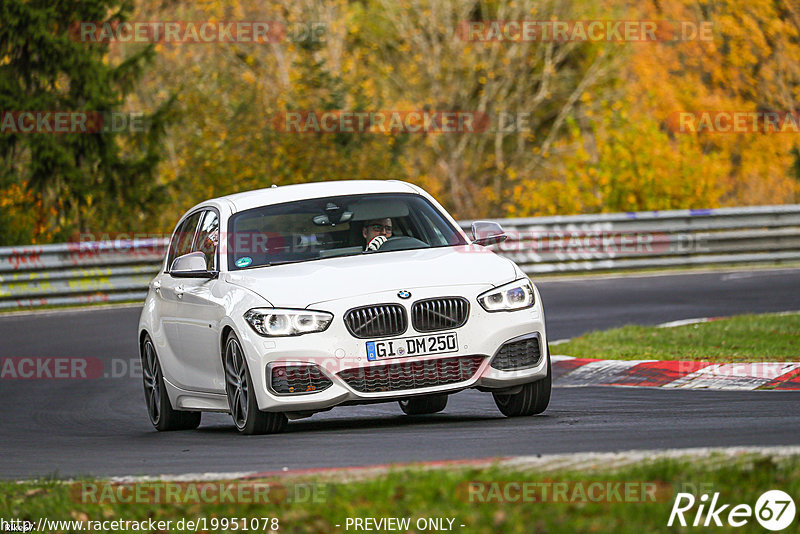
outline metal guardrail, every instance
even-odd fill
[[[516,262],[529,274],[606,270],[626,270],[683,266],[792,262],[800,260],[800,205],[665,211],[507,219],[501,221],[511,238],[496,246],[498,251]],[[461,222],[465,229],[471,221]]]
[[[148,285],[162,263],[168,244],[168,238],[148,238],[110,241],[96,241],[46,245],[33,245],[18,247],[0,247],[0,309],[100,302],[114,302],[144,299]]]
[[[515,261],[529,274],[626,270],[683,266],[800,262],[800,205],[777,206],[562,216],[499,220],[510,237],[505,242],[494,246],[499,253]],[[98,302],[112,302],[144,299],[148,284],[160,266],[168,244],[166,237],[14,247],[0,247],[0,309]],[[460,225],[468,231],[472,221],[462,221]]]

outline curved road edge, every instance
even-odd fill
[[[566,387],[597,386],[620,386],[718,390],[800,390],[800,362],[760,362],[716,363],[699,361],[611,360],[576,358],[555,354],[552,358],[553,377],[557,386]]]

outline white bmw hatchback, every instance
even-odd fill
[[[517,265],[485,248],[506,238],[500,226],[491,222],[474,222],[471,240],[435,199],[414,185],[395,181],[344,181],[275,187],[209,200],[190,209],[176,225],[161,272],[151,282],[138,328],[147,411],[157,430],[196,429],[203,411],[230,413],[239,432],[250,434],[280,432],[288,421],[343,405],[398,401],[406,415],[437,413],[445,409],[449,394],[470,388],[492,393],[499,410],[508,417],[543,413],[550,400],[551,374],[542,302],[535,286]]]

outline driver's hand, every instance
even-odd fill
[[[374,251],[379,249],[388,239],[383,235],[378,235],[372,239],[366,247],[366,251]]]

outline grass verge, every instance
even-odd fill
[[[615,468],[546,471],[498,466],[478,469],[432,470],[407,469],[364,480],[337,482],[311,477],[278,480],[288,498],[267,502],[213,503],[207,499],[152,503],[152,482],[138,484],[150,487],[151,492],[132,492],[135,502],[89,502],[75,486],[101,485],[100,481],[0,483],[0,517],[38,522],[40,518],[81,521],[85,531],[94,521],[191,520],[206,518],[208,532],[235,531],[233,527],[212,529],[210,521],[239,518],[239,523],[256,518],[277,518],[280,532],[324,533],[353,532],[347,518],[408,518],[411,527],[397,532],[428,532],[436,529],[418,527],[419,518],[453,519],[451,531],[469,533],[542,532],[605,532],[630,533],[675,531],[666,526],[678,491],[692,493],[698,500],[685,514],[690,530],[703,492],[711,497],[719,491],[719,504],[746,504],[754,508],[759,496],[767,490],[780,489],[797,500],[800,495],[800,455],[771,456],[764,454],[731,455],[714,453],[700,458],[663,458]],[[724,526],[712,529],[716,532],[765,532],[755,517],[750,517],[745,526],[736,528],[726,524],[727,510],[721,517]],[[50,531],[77,532],[81,530],[74,526]],[[170,532],[191,531],[171,524]],[[256,481],[238,481],[239,486],[253,485]],[[797,532],[797,521],[784,532]],[[302,486],[305,498],[293,497]],[[90,501],[104,494],[95,492]],[[310,484],[318,489],[308,493]],[[558,487],[567,488],[559,495]]]
[[[744,315],[702,323],[669,328],[629,326],[603,331],[591,332],[562,344],[551,347],[551,353],[588,358],[634,360],[643,359],[666,360],[687,360],[721,362],[800,361],[800,314],[766,314],[762,315]]]

